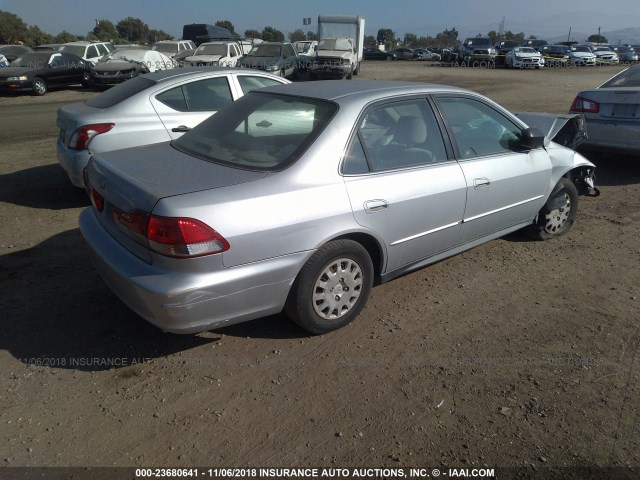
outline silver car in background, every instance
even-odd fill
[[[612,150],[640,154],[640,64],[622,71],[597,88],[579,92],[570,107],[570,112],[583,114],[586,120],[588,138],[583,145],[589,148],[603,150]]]
[[[144,318],[166,331],[188,333],[229,325],[283,311],[309,332],[320,334],[348,325],[364,307],[373,284],[387,281],[524,227],[535,239],[550,239],[568,232],[576,218],[578,193],[587,193],[592,186],[594,165],[572,150],[554,142],[484,96],[458,88],[405,82],[339,82],[323,81],[277,86],[251,92],[173,142],[94,155],[87,169],[87,190],[94,205],[81,213],[80,226],[101,275],[121,299]],[[569,118],[549,116],[536,119],[556,133]]]
[[[84,102],[68,105],[59,109],[57,113],[57,123],[59,134],[56,144],[58,161],[76,187],[83,187],[82,173],[92,153],[101,152],[168,141],[178,137],[207,118],[221,108],[243,96],[247,92],[257,88],[290,82],[269,73],[219,67],[221,68],[167,70],[136,77],[114,87]]]

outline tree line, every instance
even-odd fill
[[[28,26],[18,15],[0,10],[0,44],[22,43],[31,46],[52,43],[64,43],[77,40],[100,41],[110,41],[117,44],[134,43],[147,44],[162,40],[173,39],[173,36],[161,30],[151,28],[139,18],[128,17],[115,23],[107,19],[96,20],[95,27],[85,35],[77,35],[64,31],[54,36],[44,32],[37,26]],[[396,37],[396,33],[388,28],[380,28],[375,36],[365,36],[365,45],[372,46],[384,45],[387,51],[401,45],[413,48],[424,47],[451,47],[460,43],[459,33],[456,28],[446,29],[433,36],[419,36],[413,33],[405,33],[402,38]],[[286,41],[284,33],[271,26],[265,26],[262,31],[251,29],[245,30],[244,37],[280,42]],[[501,40],[511,40],[521,42],[525,40],[525,34],[508,31],[500,34],[494,30],[485,35],[477,35],[489,37],[494,44]],[[308,40],[317,40],[317,34],[312,31],[304,32],[301,28],[287,34],[289,42]],[[230,20],[218,20],[215,25],[229,30],[233,35],[241,36]],[[606,37],[592,34],[587,41],[599,43],[607,43]],[[528,39],[535,39],[535,35],[530,35]]]

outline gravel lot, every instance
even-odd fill
[[[0,370],[0,466],[317,467],[406,467],[437,468],[522,467],[525,475],[569,477],[574,472],[559,467],[640,467],[639,389],[640,221],[640,159],[585,153],[596,165],[601,197],[581,197],[577,223],[568,236],[549,242],[531,242],[520,234],[511,235],[376,288],[362,315],[347,328],[319,337],[309,337],[282,314],[194,336],[164,334],[134,314],[113,295],[93,269],[77,225],[78,213],[89,204],[84,192],[70,185],[55,159],[56,108],[97,94],[77,87],[37,97],[22,95],[0,97]],[[578,90],[597,86],[618,71],[619,67],[532,71],[435,67],[421,62],[369,62],[357,78],[410,80],[458,85],[484,93],[509,109],[565,113]]]

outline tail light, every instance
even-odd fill
[[[224,252],[230,247],[226,239],[213,229],[202,222],[193,218],[171,217],[165,217],[154,215],[138,210],[123,212],[114,207],[113,217],[116,223],[128,229],[132,236],[140,242],[148,243],[149,248],[155,252],[167,256],[181,258],[188,258]]]
[[[570,111],[574,112],[591,113],[599,113],[599,103],[584,97],[577,96],[574,100],[571,106]]]
[[[84,125],[76,129],[72,135],[68,147],[77,150],[86,150],[90,141],[97,135],[110,131],[116,124],[110,123],[102,123],[100,124],[94,124]]]

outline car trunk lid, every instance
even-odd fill
[[[134,235],[122,225],[122,218],[134,212],[152,213],[157,202],[163,198],[251,182],[264,177],[266,173],[246,170],[225,166],[191,156],[174,149],[168,142],[144,147],[138,147],[94,155],[91,159],[87,171],[87,177],[92,189],[105,200],[102,211],[94,207],[101,223],[120,243],[139,257],[151,264],[152,258],[148,246],[140,241],[139,236]]]

